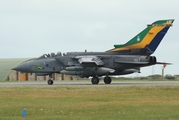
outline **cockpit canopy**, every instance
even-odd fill
[[[74,56],[80,54],[87,53],[85,52],[69,52],[65,53],[57,52],[56,54],[52,52],[53,53],[48,54],[50,53],[46,54],[44,54],[37,58],[38,59],[51,58],[63,56]]]
[[[58,56],[62,56],[61,52],[57,52],[57,54],[56,54],[52,52],[51,54],[47,53],[49,54],[44,54],[37,58],[37,59],[50,58],[57,57]]]

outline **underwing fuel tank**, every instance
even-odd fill
[[[135,73],[140,73],[140,69],[127,69],[122,72],[124,73],[132,73],[137,72]]]
[[[66,70],[69,71],[70,71],[83,70],[85,68],[81,66],[76,66],[72,67],[66,67]]]
[[[69,71],[72,69],[68,70],[69,69],[65,70],[60,71],[61,74],[76,75],[85,75],[89,76],[96,75],[103,75],[108,73],[112,73],[116,70],[112,69],[103,67],[99,67],[101,68],[98,68],[92,71],[90,70],[86,70],[82,69],[84,70]]]

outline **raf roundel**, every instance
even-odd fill
[[[46,67],[49,67],[49,64],[46,64]]]

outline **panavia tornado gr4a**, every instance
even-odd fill
[[[91,81],[93,85],[99,83],[99,77],[104,76],[104,84],[110,84],[112,80],[110,76],[115,75],[121,75],[130,74],[136,72],[140,72],[140,68],[157,64],[165,64],[161,62],[157,62],[156,56],[151,56],[154,52],[169,29],[172,25],[174,19],[170,19],[166,20],[159,20],[147,25],[147,28],[146,28],[130,40],[125,44],[119,45],[114,45],[114,48],[104,52],[69,52],[62,55],[61,53],[53,54],[55,53],[49,54],[45,54],[38,58],[21,64],[12,69],[23,72],[36,73],[37,76],[42,76],[49,75],[48,85],[53,85],[52,74],[55,73],[71,75],[76,75],[82,77],[92,77]]]

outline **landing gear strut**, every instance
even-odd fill
[[[92,84],[98,84],[99,82],[99,78],[97,77],[93,77],[91,80]]]
[[[49,75],[49,80],[47,81],[48,85],[53,85],[53,80],[51,80],[52,78],[52,74]]]

